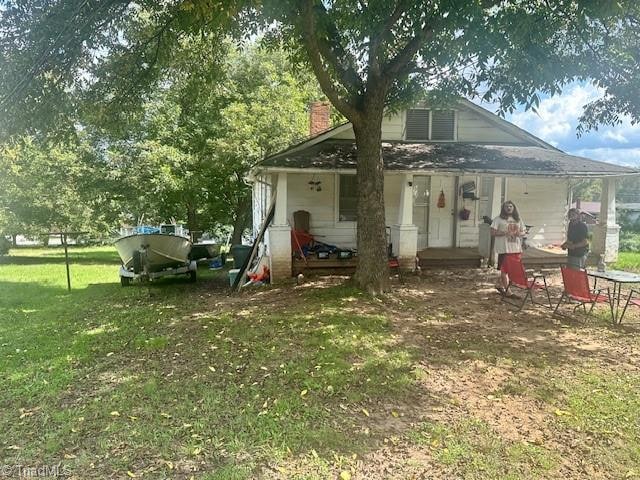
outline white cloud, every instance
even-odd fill
[[[632,125],[630,118],[623,117],[621,125],[611,126],[600,126],[598,130],[586,133],[577,139],[576,132],[579,118],[582,114],[584,105],[600,97],[603,92],[590,84],[575,83],[568,86],[561,95],[542,99],[537,112],[518,111],[506,119],[562,150],[578,155],[598,160],[626,165],[640,166],[640,124]]]
[[[619,143],[627,144],[629,141],[624,135],[622,132],[618,131],[613,131],[609,130],[604,133],[603,138],[608,139],[610,139]]]
[[[640,146],[636,147],[630,148],[603,148],[581,149],[568,152],[570,154],[589,158],[606,162],[629,166],[640,167]]]
[[[579,118],[583,111],[584,105],[599,97],[599,90],[590,84],[584,85],[575,84],[570,86],[561,95],[542,99],[536,112],[528,111],[516,112],[508,118],[511,122],[550,143],[557,142],[560,146],[566,138],[575,137],[575,131]]]

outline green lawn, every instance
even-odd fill
[[[204,478],[249,478],[258,463],[277,461],[300,450],[317,452],[316,467],[326,469],[325,452],[341,451],[358,452],[358,434],[340,421],[340,407],[335,412],[325,406],[339,401],[360,402],[394,394],[408,387],[411,380],[410,350],[390,348],[387,321],[379,315],[346,315],[338,308],[345,290],[329,290],[286,312],[277,307],[245,316],[241,301],[233,311],[215,305],[211,298],[224,303],[226,280],[222,272],[215,275],[201,269],[199,282],[194,286],[184,278],[164,279],[153,285],[121,288],[117,274],[117,256],[112,248],[71,250],[73,292],[67,293],[62,250],[14,250],[11,256],[0,260],[0,369],[2,376],[0,426],[3,432],[2,447],[8,458],[54,463],[64,460],[81,478],[135,475],[179,475],[204,468],[212,473]]]
[[[620,252],[619,254],[618,261],[614,264],[614,268],[627,271],[631,271],[640,272],[640,252]]]
[[[640,478],[639,332],[602,325],[556,324],[545,314],[511,315],[500,302],[458,293],[464,279],[446,285],[437,277],[414,281],[383,300],[369,298],[348,287],[324,283],[299,287],[267,288],[227,297],[225,271],[200,270],[197,284],[189,284],[186,277],[121,288],[117,275],[118,259],[112,247],[71,249],[73,292],[68,293],[61,249],[17,249],[0,260],[0,449],[4,464],[35,466],[62,463],[73,478],[189,478],[214,479],[277,478],[490,478],[587,478],[606,473],[614,478]]]

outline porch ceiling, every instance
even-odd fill
[[[590,176],[594,177],[632,175],[640,172],[630,168],[566,154],[560,151],[534,146],[489,145],[458,143],[427,143],[383,142],[382,147],[386,170],[409,171],[447,172],[553,176]],[[265,159],[261,164],[262,167],[280,168],[342,170],[356,168],[356,149],[354,140],[326,140],[302,150],[287,152]]]

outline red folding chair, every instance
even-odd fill
[[[561,304],[566,300],[570,302],[576,302],[577,304],[574,308],[574,313],[581,305],[588,316],[591,312],[597,303],[607,303],[609,304],[612,321],[614,320],[613,303],[609,288],[604,288],[594,291],[590,288],[586,270],[580,269],[573,269],[562,265],[561,270],[564,287],[563,293],[554,311],[554,315],[556,315]],[[591,305],[588,313],[586,310],[587,303]],[[602,292],[606,290],[606,297]]]
[[[509,278],[509,285],[508,290],[512,287],[527,291],[522,302],[511,302],[505,295],[502,300],[515,305],[521,310],[529,298],[532,304],[546,306],[548,305],[534,300],[533,292],[537,290],[543,290],[546,294],[549,308],[553,308],[545,276],[541,273],[534,274],[531,278],[529,278],[519,255],[508,255],[505,259],[504,267]]]
[[[622,319],[623,319],[627,309],[629,305],[636,306],[640,307],[640,291],[632,289],[629,294],[626,301],[622,314],[619,319],[619,323],[622,323]],[[635,296],[637,298],[632,298]]]

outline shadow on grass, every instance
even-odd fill
[[[338,311],[354,294],[329,288],[318,302],[310,291],[303,297],[292,315],[255,309],[250,313],[232,309],[222,313],[201,308],[187,315],[181,310],[180,295],[168,295],[150,301],[139,298],[121,305],[107,304],[101,316],[78,317],[73,321],[71,337],[54,343],[60,348],[47,362],[61,369],[73,357],[75,380],[57,391],[45,413],[50,422],[46,438],[38,437],[39,416],[29,417],[20,425],[13,425],[7,434],[11,442],[26,446],[20,453],[23,459],[57,459],[72,450],[75,458],[69,462],[74,472],[85,471],[89,461],[97,466],[95,478],[142,470],[153,465],[153,458],[170,458],[177,472],[186,467],[210,471],[236,464],[257,476],[264,465],[289,461],[292,455],[314,458],[309,470],[325,478],[338,455],[347,458],[379,448],[381,438],[400,433],[409,427],[391,411],[407,412],[430,405],[443,406],[447,399],[423,394],[418,401],[411,391],[414,381],[413,366],[420,352],[400,345],[390,335],[392,326],[384,316]],[[123,464],[110,453],[121,444],[127,444],[127,461]],[[209,282],[219,283],[225,275],[215,275]],[[51,395],[54,389],[49,388],[41,394]],[[78,416],[88,419],[78,426]]]
[[[7,308],[31,309],[43,305],[50,299],[57,296],[68,294],[67,288],[56,285],[46,284],[34,282],[20,282],[0,281],[0,309]]]
[[[559,334],[566,331],[543,315],[517,316],[504,312],[504,319],[481,321],[448,315],[445,320],[421,319],[434,313],[429,304],[399,307],[394,311],[353,289],[333,285],[326,288],[265,289],[224,304],[227,285],[226,271],[203,272],[202,279],[191,285],[181,278],[167,278],[148,286],[112,287],[103,304],[93,303],[65,321],[66,328],[50,332],[50,350],[29,354],[33,372],[20,372],[20,380],[35,377],[49,381],[29,398],[31,404],[42,405],[43,410],[16,423],[14,417],[2,419],[7,444],[20,446],[20,462],[61,459],[67,451],[74,455],[67,463],[85,478],[124,477],[130,472],[153,471],[168,477],[187,478],[193,473],[237,467],[246,473],[239,478],[257,478],[273,467],[299,462],[299,478],[336,478],[335,464],[350,465],[352,453],[364,454],[381,449],[382,439],[411,432],[411,422],[433,408],[445,409],[452,401],[446,391],[432,392],[416,381],[416,365],[426,364],[440,370],[463,368],[475,361],[527,370],[528,377],[502,385],[505,394],[521,394],[532,390],[549,402],[563,393],[544,377],[547,368],[580,365],[577,359],[613,360],[612,353],[596,345],[578,349]],[[0,404],[16,412],[26,403],[16,390],[12,396],[0,397]],[[45,371],[51,365],[68,373],[64,383],[52,381],[56,371]],[[85,294],[97,296],[99,286],[89,286]],[[397,328],[403,316],[408,329]],[[171,460],[171,469],[157,459]],[[50,399],[39,403],[38,395]]]

